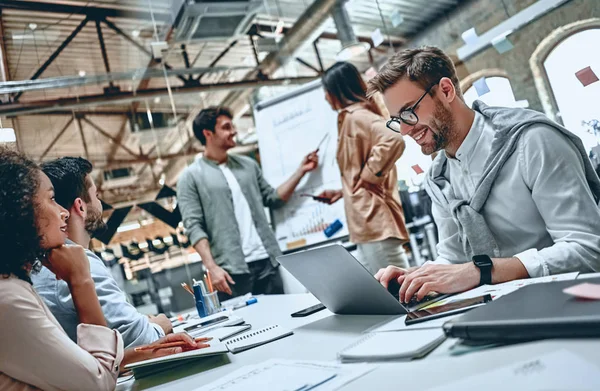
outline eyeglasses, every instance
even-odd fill
[[[419,119],[415,111],[419,104],[430,91],[434,87],[440,82],[433,84],[428,88],[426,89],[424,93],[413,106],[401,111],[399,117],[392,116],[386,125],[389,129],[400,134],[401,130],[401,122],[402,122],[410,126],[414,126],[418,123]]]

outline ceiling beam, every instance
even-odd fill
[[[40,67],[30,79],[32,80],[38,79],[41,75],[53,62],[60,54],[70,43],[85,26],[89,20],[87,18],[83,20],[61,44]],[[18,101],[21,96],[22,96],[23,92],[18,92],[14,97],[14,101]]]
[[[73,122],[75,118],[71,115],[70,119],[67,122],[63,128],[57,134],[48,146],[44,151],[40,157],[39,160],[41,162],[52,148]]]
[[[102,117],[111,116],[118,116],[120,117],[125,116],[129,116],[132,112],[131,108],[126,110],[108,110],[104,111],[84,110],[76,110],[75,113],[76,115],[87,116],[104,116]],[[39,113],[31,113],[27,115],[36,116],[46,116],[50,115],[55,116],[73,116],[73,110],[55,110],[55,111]],[[153,108],[152,111],[154,113],[163,113],[172,114],[172,111],[168,109],[161,109]],[[177,112],[182,115],[187,115],[187,112]],[[14,118],[14,116],[6,116],[9,118]],[[139,112],[144,112],[146,111],[138,111]]]
[[[154,15],[155,20],[163,22],[170,22],[174,19],[170,13],[153,13],[142,11],[125,10],[114,8],[90,6],[73,5],[20,0],[0,0],[0,8],[24,11],[29,11],[47,13],[54,13],[74,15],[84,15],[90,19],[94,20],[98,20],[106,18],[121,18],[138,19],[152,21]]]
[[[133,102],[156,97],[170,96],[167,88],[154,88],[129,92],[127,91],[122,91],[111,93],[64,98],[22,102],[0,105],[0,115],[5,116],[16,116],[49,111],[50,112],[60,109],[76,109],[81,107],[106,105],[118,103],[124,103]],[[202,85],[177,86],[171,88],[172,95],[196,94],[202,92],[211,92],[227,90],[235,91],[250,90],[265,86],[279,86],[286,85],[303,84],[314,80],[316,76],[305,77],[285,78],[261,80],[246,80],[231,82]]]
[[[400,37],[391,37],[391,39],[386,39],[380,44],[383,46],[390,46],[392,45],[396,47],[406,43],[407,39]],[[257,23],[255,25],[257,33],[264,34],[272,34],[274,26],[262,23],[261,24]],[[339,40],[337,33],[324,31],[315,39]],[[373,42],[371,37],[357,35],[356,37],[359,42],[368,43],[373,47]],[[285,36],[291,28],[285,27],[282,30],[282,34]]]
[[[83,120],[91,126],[102,135],[110,140],[128,153],[136,158],[138,158],[142,157],[134,152],[126,146],[124,145],[118,140],[93,122],[88,119],[84,117],[82,117]]]

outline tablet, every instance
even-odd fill
[[[468,311],[469,310],[483,305],[492,300],[492,296],[488,294],[472,298],[458,301],[435,307],[408,312],[404,324],[409,325],[427,321]]]

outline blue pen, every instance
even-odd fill
[[[253,297],[243,302],[239,303],[234,306],[233,309],[236,309],[244,307],[252,304],[257,303],[257,299]]]

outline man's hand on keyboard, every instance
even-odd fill
[[[405,269],[394,266],[389,266],[386,268],[380,269],[374,276],[387,290],[390,281],[395,280],[399,283],[398,279],[402,276],[409,274],[414,271],[418,269],[418,267],[412,267]]]
[[[417,300],[422,300],[429,292],[450,293],[462,292],[474,288],[479,284],[480,272],[472,262],[455,265],[448,265],[428,264],[408,273],[399,273],[397,278],[398,282],[401,286],[399,297],[400,302],[404,303],[409,302],[415,295]],[[392,276],[396,275],[389,272]]]

